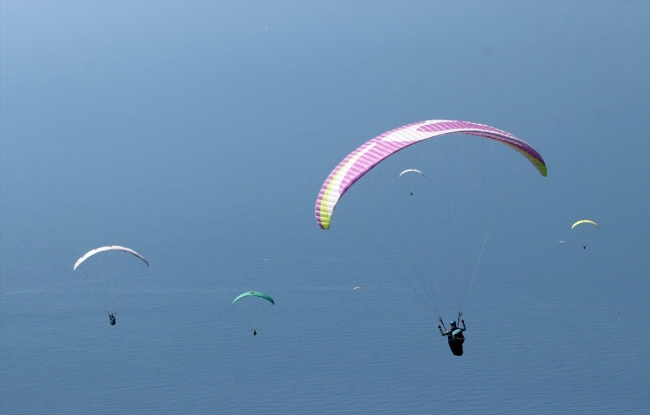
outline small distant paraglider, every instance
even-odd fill
[[[416,182],[411,179],[407,181],[407,185],[408,191],[411,197],[415,192]],[[403,171],[399,174],[400,178],[407,173],[416,173],[420,175],[424,178],[426,176],[420,170],[414,169],[407,169]],[[407,175],[410,176],[412,175]]]
[[[115,245],[97,247],[87,252],[76,261],[73,267],[74,272],[83,264],[87,264],[80,268],[86,268],[86,275],[98,295],[101,299],[108,315],[110,326],[116,325],[116,316],[118,309],[121,295],[129,273],[125,270],[113,269],[96,268],[91,265],[89,270],[88,262],[92,263],[97,257],[93,257],[97,254],[104,253],[99,257],[103,257],[110,253],[123,252],[131,255],[137,258],[149,268],[149,263],[144,257],[135,251],[126,247]]]
[[[272,304],[274,305],[275,304],[273,299],[265,293],[257,291],[248,291],[243,293],[238,296],[233,300],[232,305],[234,306],[236,302],[246,297],[257,297],[262,298],[268,301]],[[250,330],[252,332],[254,336],[256,336],[259,330],[256,328],[254,328]]]
[[[356,286],[352,289],[356,291],[357,290],[362,290],[362,287],[360,286]]]
[[[595,222],[591,220],[587,219],[583,219],[576,222],[572,225],[571,229],[575,229],[578,226],[584,224],[589,224],[594,226],[600,229],[599,225]],[[586,249],[586,244],[583,244],[583,249]]]

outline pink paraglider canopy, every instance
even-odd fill
[[[459,120],[427,120],[403,126],[380,135],[368,141],[344,158],[329,175],[322,186],[317,199],[315,209],[317,223],[323,229],[329,229],[332,214],[340,198],[354,183],[379,163],[391,155],[409,146],[426,139],[453,133],[460,133],[478,136],[498,141],[513,148],[524,156],[535,166],[542,176],[547,176],[547,171],[545,163],[540,154],[529,144],[509,133],[490,126]]]

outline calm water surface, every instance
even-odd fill
[[[650,407],[650,229],[649,92],[650,8],[647,2],[600,3],[154,3],[1,2],[0,65],[0,414],[234,414],[487,413],[500,414],[649,413]],[[434,118],[472,120],[508,130],[533,144],[545,157],[550,172],[525,202],[514,202],[488,242],[465,314],[468,329],[464,356],[454,357],[436,328],[438,317],[406,282],[408,269],[399,264],[381,265],[377,252],[357,245],[354,239],[319,230],[312,211],[321,182],[342,158],[366,140],[401,124]],[[127,288],[113,328],[90,284],[71,269],[76,259],[89,249],[109,243],[132,247],[152,264]],[[267,292],[277,303],[249,302],[230,306],[234,296],[251,289]],[[602,227],[596,234],[570,232],[570,224],[581,218],[595,219]],[[443,310],[444,320],[454,319],[455,310]]]

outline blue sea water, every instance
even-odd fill
[[[549,3],[521,2],[413,3],[29,2],[1,2],[0,21],[0,414],[320,413],[532,413],[646,413],[650,412],[650,8],[648,2]],[[409,269],[357,244],[354,238],[317,228],[313,205],[324,178],[347,153],[385,130],[422,119],[465,119],[499,127],[529,141],[544,157],[550,171],[525,201],[511,200],[486,248],[465,314],[467,325],[465,355],[455,358],[438,332],[437,317],[407,282]],[[71,267],[88,249],[110,244],[132,247],[151,263],[124,291],[115,327],[111,327],[93,286]],[[231,306],[234,296],[251,289],[268,292],[277,304],[252,301]],[[602,228],[571,231],[571,223],[586,217],[597,221]],[[347,198],[363,208],[365,198],[351,194]],[[454,319],[456,310],[443,309],[444,320]]]

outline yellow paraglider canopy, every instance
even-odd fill
[[[584,219],[585,220],[580,220],[574,223],[571,228],[573,229],[577,226],[581,224],[591,224],[595,226],[599,229],[600,229],[599,225],[595,222],[590,220]]]

